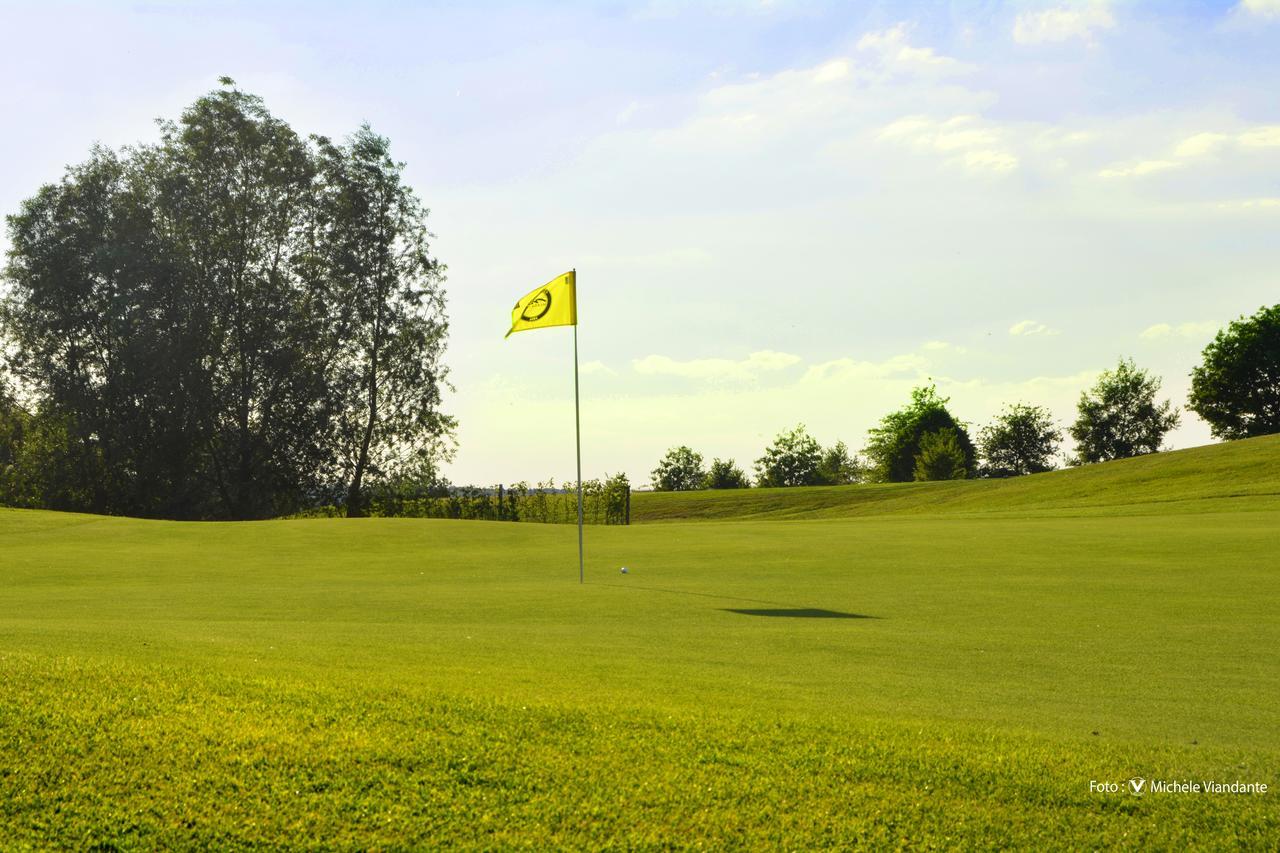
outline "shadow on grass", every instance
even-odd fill
[[[608,583],[596,581],[587,581],[588,585],[602,586],[616,588],[624,588],[652,592],[719,599],[725,601],[737,601],[751,603],[775,605],[781,607],[793,607],[786,603],[767,600],[740,597],[715,593],[707,593],[684,590],[679,590],[638,585],[631,583]]]
[[[587,581],[588,585],[622,588],[679,595],[713,598],[725,601],[736,601],[749,603],[775,605],[775,607],[764,609],[719,608],[724,612],[736,613],[742,615],[768,617],[865,619],[879,619],[880,617],[814,608],[805,608],[781,602],[683,590],[594,581]]]
[[[725,612],[743,615],[761,617],[838,619],[874,619],[878,617],[861,614],[842,612],[816,608],[757,609],[721,608]]]

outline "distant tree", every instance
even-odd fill
[[[715,457],[708,470],[704,486],[709,489],[734,489],[749,488],[751,484],[749,479],[743,470],[737,465],[733,459],[724,460]]]
[[[779,433],[770,447],[766,449],[764,455],[755,461],[756,481],[759,487],[784,487],[816,485],[821,483],[820,466],[822,462],[822,450],[818,442],[808,434],[804,425],[800,424],[790,431]]]
[[[818,468],[818,477],[821,483],[828,485],[845,485],[855,483],[861,479],[862,471],[857,458],[849,453],[847,446],[843,441],[837,441],[835,445],[823,451]]]
[[[1221,330],[1203,352],[1203,363],[1193,369],[1189,408],[1206,421],[1215,437],[1231,440],[1280,432],[1280,305],[1262,308],[1252,316],[1232,321],[1226,329]]]
[[[1130,457],[1157,452],[1166,433],[1178,425],[1181,418],[1169,400],[1157,404],[1156,396],[1161,384],[1159,379],[1138,368],[1131,359],[1121,359],[1114,370],[1105,371],[1091,390],[1082,393],[1078,405],[1078,418],[1068,430],[1077,444],[1077,461],[1082,464]]]
[[[703,466],[703,456],[686,446],[671,447],[651,474],[651,481],[654,491],[680,491],[701,489],[706,481],[707,473]]]
[[[883,482],[908,482],[915,478],[916,458],[920,453],[924,434],[952,428],[963,455],[962,467],[967,473],[975,470],[976,451],[964,425],[953,417],[946,407],[950,399],[940,397],[933,385],[913,389],[910,404],[883,417],[879,426],[870,430],[868,444],[864,452],[870,463],[870,473],[873,479]]]
[[[1046,408],[1016,403],[1005,408],[992,424],[986,426],[979,432],[978,443],[985,465],[982,473],[992,477],[1009,477],[1047,471],[1053,469],[1053,458],[1062,439],[1062,432],[1056,428],[1050,412]]]
[[[913,474],[916,481],[926,481],[964,479],[969,475],[965,463],[966,458],[964,449],[960,442],[958,432],[955,428],[945,427],[935,431],[926,433],[920,439],[920,450],[916,457]]]

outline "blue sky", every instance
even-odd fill
[[[1278,299],[1280,255],[1280,0],[1212,3],[675,3],[272,3],[0,4],[0,105],[9,132],[0,136],[0,209],[7,212],[99,141],[113,146],[154,138],[153,118],[173,117],[226,73],[301,132],[343,136],[365,120],[387,136],[431,210],[438,255],[449,267],[454,393],[447,405],[460,419],[460,451],[447,472],[458,483],[566,477],[573,471],[571,333],[564,329],[502,338],[513,298],[571,266],[579,269],[585,473],[625,471],[641,483],[663,450],[677,442],[748,464],[776,432],[803,421],[820,440],[862,446],[866,430],[921,382],[935,380],[958,416],[980,427],[1007,401],[1047,404],[1065,425],[1081,390],[1123,355],[1163,377],[1166,395],[1183,404],[1190,370],[1218,325]],[[1207,428],[1187,412],[1173,446],[1208,442]]]

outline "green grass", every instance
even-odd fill
[[[633,492],[632,521],[831,518],[904,513],[918,514],[1003,513],[1014,515],[1114,514],[1280,509],[1280,435],[1276,435],[1004,480],[983,480],[784,489],[721,490],[674,493]]]
[[[1280,827],[1274,793],[1280,756],[1280,610],[1278,476],[1269,480],[1280,442],[1239,443],[1019,482],[1039,508],[996,500],[986,483],[957,483],[974,497],[966,509],[794,521],[683,522],[588,529],[588,584],[576,584],[576,531],[556,525],[380,519],[191,524],[0,510],[0,837],[5,847],[639,847],[881,847],[1273,849]],[[1228,796],[1090,793],[1088,781],[1135,777],[1268,782],[1271,794]],[[816,610],[873,618],[816,618],[735,612]],[[1168,465],[1169,501],[1153,497],[1161,462]],[[1204,470],[1237,477],[1215,493]],[[1087,488],[1060,482],[1086,473],[1096,481]]]

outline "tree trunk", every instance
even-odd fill
[[[377,418],[378,392],[378,351],[376,343],[371,361],[368,416],[356,464],[348,491],[347,502],[347,518],[365,517],[364,498],[362,491],[362,482],[368,463],[371,441]],[[375,340],[379,334],[375,329]]]

